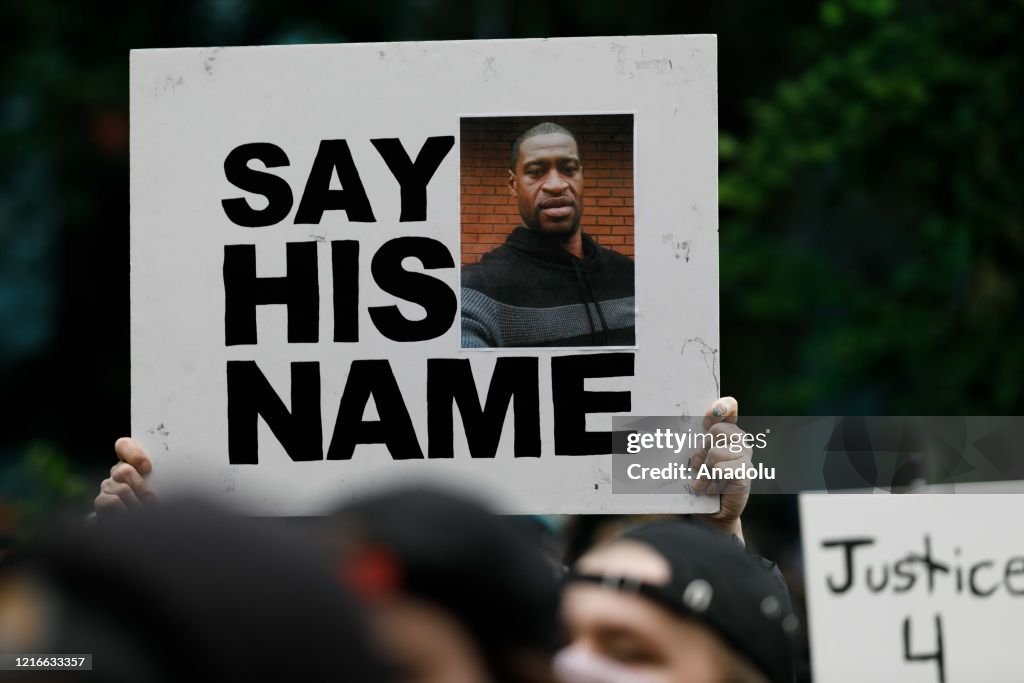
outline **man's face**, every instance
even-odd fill
[[[569,238],[577,232],[582,215],[584,183],[582,168],[576,143],[572,137],[561,133],[551,133],[530,137],[521,143],[515,172],[510,171],[509,188],[516,198],[521,216],[526,227],[535,231]]]
[[[697,623],[680,617],[644,597],[591,584],[573,583],[567,588],[563,598],[562,609],[571,645],[559,657],[571,652],[576,659],[607,662],[603,665],[616,673],[607,674],[608,679],[638,681],[646,683],[719,683],[730,678],[733,657],[716,635]],[[585,573],[627,577],[653,584],[667,583],[671,571],[662,557],[644,545],[621,540],[595,550],[583,557],[576,568]]]

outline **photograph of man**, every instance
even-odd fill
[[[585,162],[575,135],[567,128],[552,122],[541,122],[522,133],[512,145],[507,186],[518,207],[521,224],[510,233],[504,243],[484,254],[477,263],[463,266],[461,273],[462,329],[462,348],[523,347],[633,346],[635,340],[634,260],[599,244],[582,229],[585,183]]]

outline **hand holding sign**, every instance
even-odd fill
[[[143,477],[152,472],[152,464],[149,458],[137,443],[132,438],[122,437],[115,444],[115,451],[119,462],[112,467],[110,476],[101,483],[100,492],[95,499],[94,504],[96,512],[101,514],[123,510],[133,507],[156,503],[158,499],[155,493]]]
[[[725,532],[734,535],[742,541],[743,537],[740,517],[745,507],[750,494],[751,480],[744,476],[734,479],[713,480],[699,477],[693,487],[695,492],[706,494],[721,494],[719,511],[703,517],[707,522]],[[752,449],[745,446],[741,449],[720,448],[700,449],[691,457],[690,465],[699,474],[706,470],[725,470],[744,471],[752,462]],[[741,441],[734,434],[743,435],[744,431],[736,425],[738,414],[738,402],[734,397],[728,396],[718,400],[705,412],[703,428],[716,437],[723,434],[728,438],[722,442],[735,443]]]

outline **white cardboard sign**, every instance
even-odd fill
[[[247,510],[265,514],[314,514],[384,483],[427,480],[470,489],[506,511],[523,513],[707,511],[716,500],[658,495],[611,496],[611,446],[595,450],[590,434],[610,431],[612,415],[701,414],[718,392],[718,301],[716,47],[714,36],[643,37],[143,50],[131,54],[131,260],[132,431],[154,459],[153,484],[161,491],[200,486]],[[601,347],[463,349],[459,311],[467,313],[460,290],[460,194],[463,117],[632,115],[635,301],[626,312],[635,325],[635,342]],[[590,330],[613,328],[612,312],[580,304]],[[583,152],[582,168],[592,193],[607,162]],[[512,196],[494,198],[496,212],[514,213]]]
[[[1024,545],[1013,524],[1024,512],[1024,495],[1008,494],[980,495],[845,495],[803,494],[800,499],[813,679],[825,683],[872,681],[904,681],[908,683],[950,683],[1021,680],[1023,668],[1020,654],[1021,626],[1024,615]]]

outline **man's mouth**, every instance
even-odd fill
[[[573,199],[569,197],[552,197],[540,203],[539,208],[544,215],[550,218],[563,218],[568,216],[572,213],[575,203]]]

